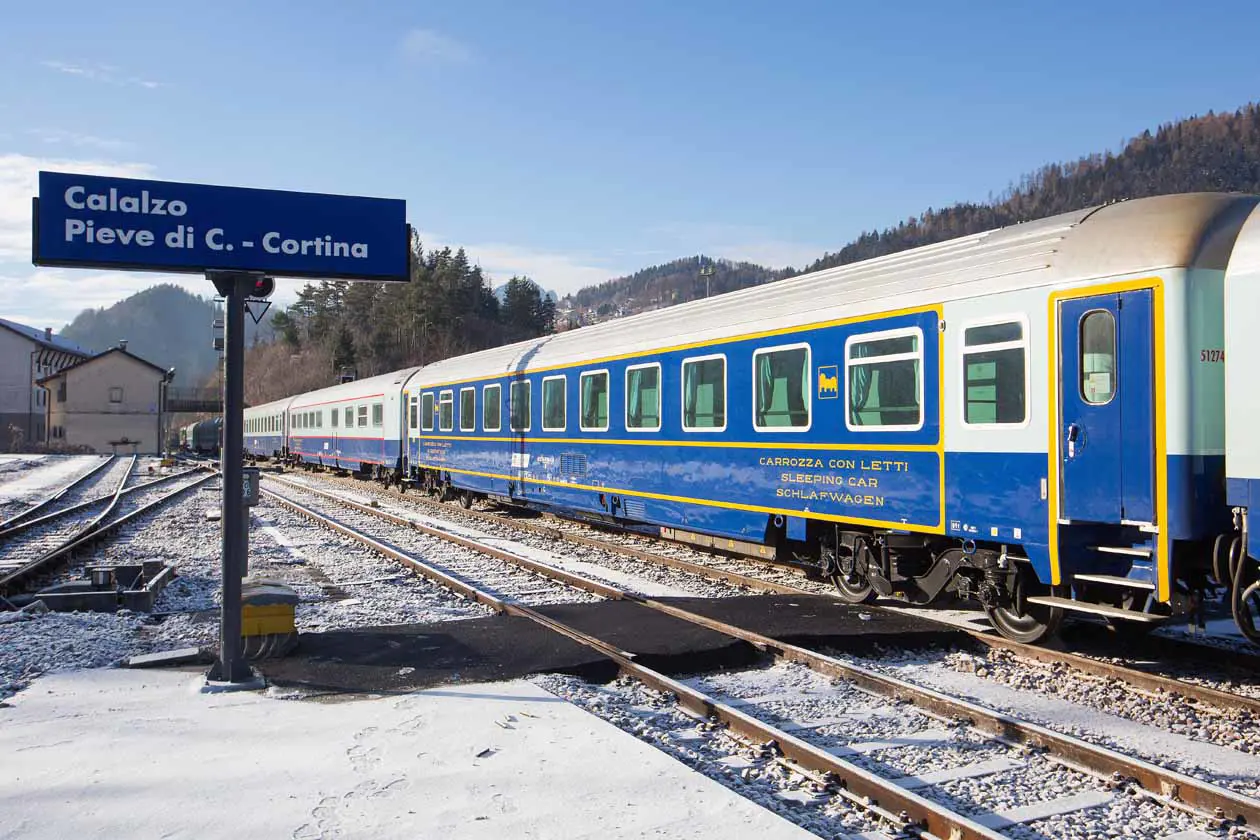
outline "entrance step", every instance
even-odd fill
[[[1072,577],[1076,581],[1107,584],[1112,585],[1153,590],[1156,588],[1153,582],[1141,579],[1119,576],[1096,574],[1077,574]]]
[[[1150,557],[1153,553],[1153,549],[1145,546],[1133,547],[1109,546],[1092,546],[1091,549],[1103,553],[1139,557]]]
[[[1057,607],[1064,609],[1089,613],[1106,617],[1123,619],[1146,623],[1157,623],[1163,621],[1165,617],[1104,605],[1077,601],[1071,599],[1051,596],[1033,596],[1025,599],[1029,603]]]

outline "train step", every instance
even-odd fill
[[[1077,601],[1071,599],[1051,596],[1031,596],[1026,599],[1028,603],[1049,606],[1108,617],[1147,623],[1155,623],[1163,621],[1164,617],[1141,612],[1104,605]]]
[[[1150,557],[1153,553],[1153,549],[1148,546],[1125,547],[1121,546],[1092,546],[1091,549],[1103,553],[1139,557]]]
[[[1156,585],[1152,581],[1128,577],[1099,574],[1074,574],[1073,580],[1078,581],[1154,590]]]

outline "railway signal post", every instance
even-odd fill
[[[411,240],[405,201],[142,180],[41,171],[38,197],[33,200],[33,261],[36,265],[205,274],[226,301],[224,400],[222,456],[222,607],[219,658],[206,677],[213,688],[250,688],[260,683],[243,654],[241,593],[248,552],[248,520],[243,479],[244,329],[247,299],[264,299],[274,290],[273,276],[324,279],[407,282],[410,278]]]

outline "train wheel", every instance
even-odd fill
[[[872,602],[877,596],[868,577],[857,570],[857,559],[853,552],[842,550],[824,559],[823,568],[833,570],[829,578],[836,587],[841,599],[849,603],[860,604]]]
[[[841,599],[849,603],[856,604],[870,603],[876,599],[872,584],[867,579],[854,576],[847,576],[843,574],[831,575],[831,580],[836,587]]]
[[[1017,577],[1010,606],[984,606],[986,615],[1001,635],[1018,642],[1029,644],[1040,642],[1056,632],[1064,616],[1062,608],[1027,603],[1028,586],[1028,573],[1021,570]]]
[[[462,508],[467,509],[471,509],[474,501],[474,494],[470,491],[465,491],[459,494],[459,502]]]

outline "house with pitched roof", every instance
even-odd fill
[[[51,328],[39,329],[5,319],[0,319],[0,451],[6,451],[15,443],[44,442],[47,416],[46,391],[35,384],[37,380],[90,357],[92,352],[74,343],[54,335]]]

